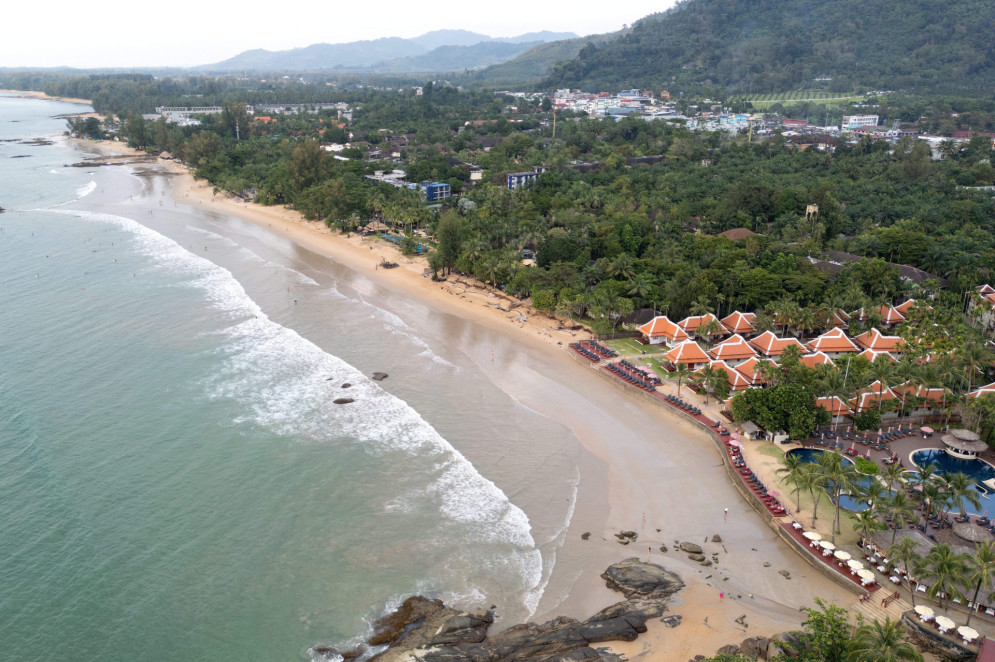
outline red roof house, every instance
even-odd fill
[[[755,317],[755,313],[744,313],[736,311],[719,321],[730,334],[737,334],[747,337],[755,334],[755,330],[753,326],[753,321]]]
[[[719,343],[707,353],[711,358],[717,361],[725,361],[734,366],[739,363],[757,355],[756,351],[740,334],[736,334]]]
[[[657,316],[652,320],[643,325],[638,329],[651,345],[658,344],[674,345],[687,340],[688,336],[678,325],[673,322],[666,316]]]

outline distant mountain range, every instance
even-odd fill
[[[197,67],[201,71],[220,72],[267,70],[287,71],[350,70],[377,73],[461,71],[480,68],[506,61],[539,44],[577,37],[574,33],[534,32],[508,38],[493,38],[483,34],[462,30],[438,30],[410,39],[394,37],[336,44],[317,44],[285,51],[249,50],[221,62]]]

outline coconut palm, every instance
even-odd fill
[[[972,342],[957,351],[957,364],[964,373],[967,384],[967,392],[971,391],[974,379],[978,374],[984,374],[984,369],[992,363],[992,352],[985,346]]]
[[[883,522],[870,509],[854,513],[848,513],[848,515],[853,521],[855,530],[865,539],[870,539],[874,533],[885,529],[888,526]]]
[[[636,275],[633,258],[629,253],[623,253],[607,261],[605,268],[605,273],[610,277],[617,280],[629,280]]]
[[[712,337],[724,333],[724,329],[720,323],[715,319],[711,317],[706,323],[699,326],[695,333],[697,337],[701,337],[710,347]]]
[[[835,508],[835,512],[832,529],[832,542],[835,543],[835,535],[839,532],[840,512],[840,498],[843,494],[855,492],[857,483],[857,472],[854,466],[844,461],[843,456],[837,452],[823,452],[820,457],[818,464],[824,473]]]
[[[946,475],[946,481],[945,490],[952,505],[959,506],[961,517],[966,516],[966,510],[964,502],[966,501],[977,509],[980,509],[980,499],[973,480],[964,473],[954,473]]]
[[[809,463],[803,461],[799,455],[794,453],[789,453],[784,455],[782,462],[784,466],[776,470],[776,474],[784,474],[784,482],[795,486],[796,504],[796,511],[800,510],[800,494],[801,490],[804,486],[804,480],[803,476]]]
[[[933,584],[927,590],[927,594],[930,598],[936,600],[942,593],[941,604],[948,608],[950,599],[957,598],[963,600],[964,596],[960,590],[968,573],[968,564],[966,555],[955,553],[948,543],[940,543],[933,547],[925,559],[923,567],[919,572],[921,578],[934,580]]]
[[[905,578],[907,582],[909,590],[912,596],[912,606],[915,607],[915,589],[912,584],[912,575],[909,567],[916,568],[924,561],[917,551],[917,541],[911,537],[905,537],[898,542],[892,544],[887,551],[888,558],[894,563],[901,563],[905,572]]]
[[[892,494],[883,501],[881,509],[883,513],[890,517],[892,522],[893,532],[891,543],[894,546],[898,529],[916,520],[917,515],[914,503],[903,491],[899,491]]]
[[[808,463],[804,466],[804,470],[800,475],[798,479],[803,487],[809,490],[813,503],[812,526],[814,529],[817,518],[817,512],[821,494],[825,489],[828,484],[827,475],[821,466],[816,463]]]
[[[728,379],[726,372],[720,368],[716,368],[711,365],[706,365],[697,371],[692,377],[698,381],[705,393],[705,404],[708,404],[708,400],[709,394],[714,392],[719,383]]]
[[[894,368],[891,359],[886,356],[879,356],[870,366],[868,370],[868,375],[874,380],[880,382],[882,393],[893,381]],[[879,394],[878,401],[878,411],[880,415],[884,399],[883,395]]]
[[[973,556],[968,557],[968,572],[966,580],[969,584],[975,584],[975,589],[971,601],[972,605],[977,605],[977,599],[982,588],[991,589],[995,583],[995,543],[988,541],[978,544]],[[970,625],[970,619],[974,612],[974,607],[969,612],[966,624]]]
[[[904,633],[900,621],[893,621],[887,616],[884,623],[874,620],[859,627],[848,644],[847,662],[922,662],[923,657],[913,645],[904,639]]]
[[[655,285],[655,281],[652,275],[644,272],[635,275],[629,282],[625,292],[629,296],[635,297],[641,299],[645,299],[652,291]]]
[[[886,465],[883,470],[883,477],[886,481],[889,490],[894,491],[897,485],[899,490],[904,490],[907,481],[904,476],[905,470],[897,461],[890,465]]]
[[[685,363],[679,363],[674,365],[674,372],[677,377],[677,395],[680,396],[680,391],[682,382],[688,375],[690,371],[690,367]]]

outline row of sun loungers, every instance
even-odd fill
[[[664,395],[664,399],[671,404],[692,414],[699,415],[702,413],[700,408],[676,396],[670,395]]]
[[[616,351],[606,346],[601,344],[594,340],[587,341],[588,347],[596,353],[604,358],[615,358],[618,354]]]
[[[582,344],[577,344],[572,347],[580,354],[589,360],[593,362],[600,362],[602,359],[602,357],[588,349]]]
[[[766,487],[748,466],[742,456],[741,451],[739,446],[728,445],[728,450],[731,461],[736,469],[740,474],[746,484],[771,513],[776,516],[784,516],[785,510],[778,500],[769,494]]]
[[[624,359],[622,359],[619,363],[624,367],[637,374],[640,375],[649,382],[655,385],[661,384],[662,380],[654,374],[650,374],[646,369],[639,367]]]
[[[638,375],[632,373],[615,363],[608,363],[605,367],[617,376],[630,384],[648,391],[655,391],[655,385],[647,381],[641,373]]]

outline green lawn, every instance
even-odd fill
[[[670,373],[663,368],[659,359],[647,357],[648,358],[639,358],[635,360],[636,364],[650,368],[656,375],[662,379],[667,379],[672,377],[672,373]]]
[[[599,341],[603,344],[608,346],[623,355],[657,354],[657,349],[642,344],[631,338],[618,339]]]

